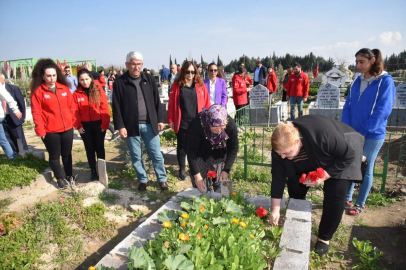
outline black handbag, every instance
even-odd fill
[[[367,162],[366,158],[362,161],[361,165],[361,169],[362,179],[360,182],[356,182],[362,184],[364,180],[366,172],[368,166],[368,162]]]

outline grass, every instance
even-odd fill
[[[102,192],[104,193],[100,193],[98,197],[102,202],[106,203],[113,204],[120,198],[119,195],[115,194],[116,193]]]
[[[244,167],[239,164],[235,164],[232,168],[231,173],[230,171],[229,179],[232,179],[234,181],[233,186],[236,191],[246,191],[250,194],[264,195],[268,196],[270,195],[271,179],[272,179],[270,169],[271,168],[259,166],[248,166],[247,171],[247,179],[248,180],[244,181]]]
[[[0,164],[2,164],[0,167],[0,190],[7,190],[11,189],[16,186],[25,186],[31,184],[32,180],[37,178],[49,165],[47,161],[38,158],[28,153],[25,158],[19,156],[14,159],[7,159],[4,157],[0,157]]]

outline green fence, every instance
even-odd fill
[[[268,107],[260,108],[251,108],[249,105],[229,114],[235,119],[237,124],[240,148],[236,163],[243,164],[244,168],[244,181],[247,177],[248,165],[259,166],[272,167],[271,152],[271,137],[273,129],[279,123],[287,119],[281,109],[278,111]],[[385,192],[385,186],[388,178],[402,179],[406,178],[406,153],[405,148],[406,140],[405,125],[396,125],[392,126],[388,126],[388,130],[385,141],[378,155],[374,170],[374,177],[382,179],[381,192]],[[402,109],[405,111],[391,116],[394,117],[392,123],[401,123],[401,114],[404,118],[406,114],[406,109]],[[308,113],[305,109],[304,113]]]

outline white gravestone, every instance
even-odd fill
[[[322,78],[323,84],[325,84],[329,83],[334,85],[338,87],[340,87],[340,84],[343,88],[345,86],[345,82],[348,80],[349,76],[349,74],[342,71],[335,67],[334,68],[327,72],[326,73]]]
[[[266,106],[268,104],[269,90],[265,87],[261,85],[256,85],[258,86],[253,87],[249,94],[250,102],[250,107],[253,108],[262,108]]]
[[[319,88],[317,94],[317,107],[322,108],[339,108],[340,104],[340,91],[338,87],[329,83],[327,83]]]
[[[406,83],[400,83],[396,88],[396,93],[394,107],[406,108]]]
[[[108,187],[108,177],[106,169],[106,164],[105,160],[101,159],[98,159],[97,164],[98,162],[98,168],[99,180],[107,189]]]

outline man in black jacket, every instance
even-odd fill
[[[142,159],[141,146],[141,138],[143,139],[148,152],[152,160],[158,182],[159,182],[161,190],[167,190],[168,188],[163,156],[160,150],[160,142],[158,134],[158,130],[162,130],[164,126],[163,121],[164,116],[161,110],[161,104],[157,87],[153,76],[146,73],[142,72],[143,58],[141,53],[137,52],[130,52],[126,58],[126,66],[128,70],[125,74],[115,81],[113,87],[113,118],[115,129],[119,131],[121,137],[126,139],[131,156],[132,162],[139,182],[138,191],[145,191],[148,184],[148,180]]]
[[[259,58],[256,62],[256,66],[257,66],[254,72],[254,86],[259,85],[257,84],[265,85],[267,74],[267,68],[264,66],[262,64],[260,59]]]

